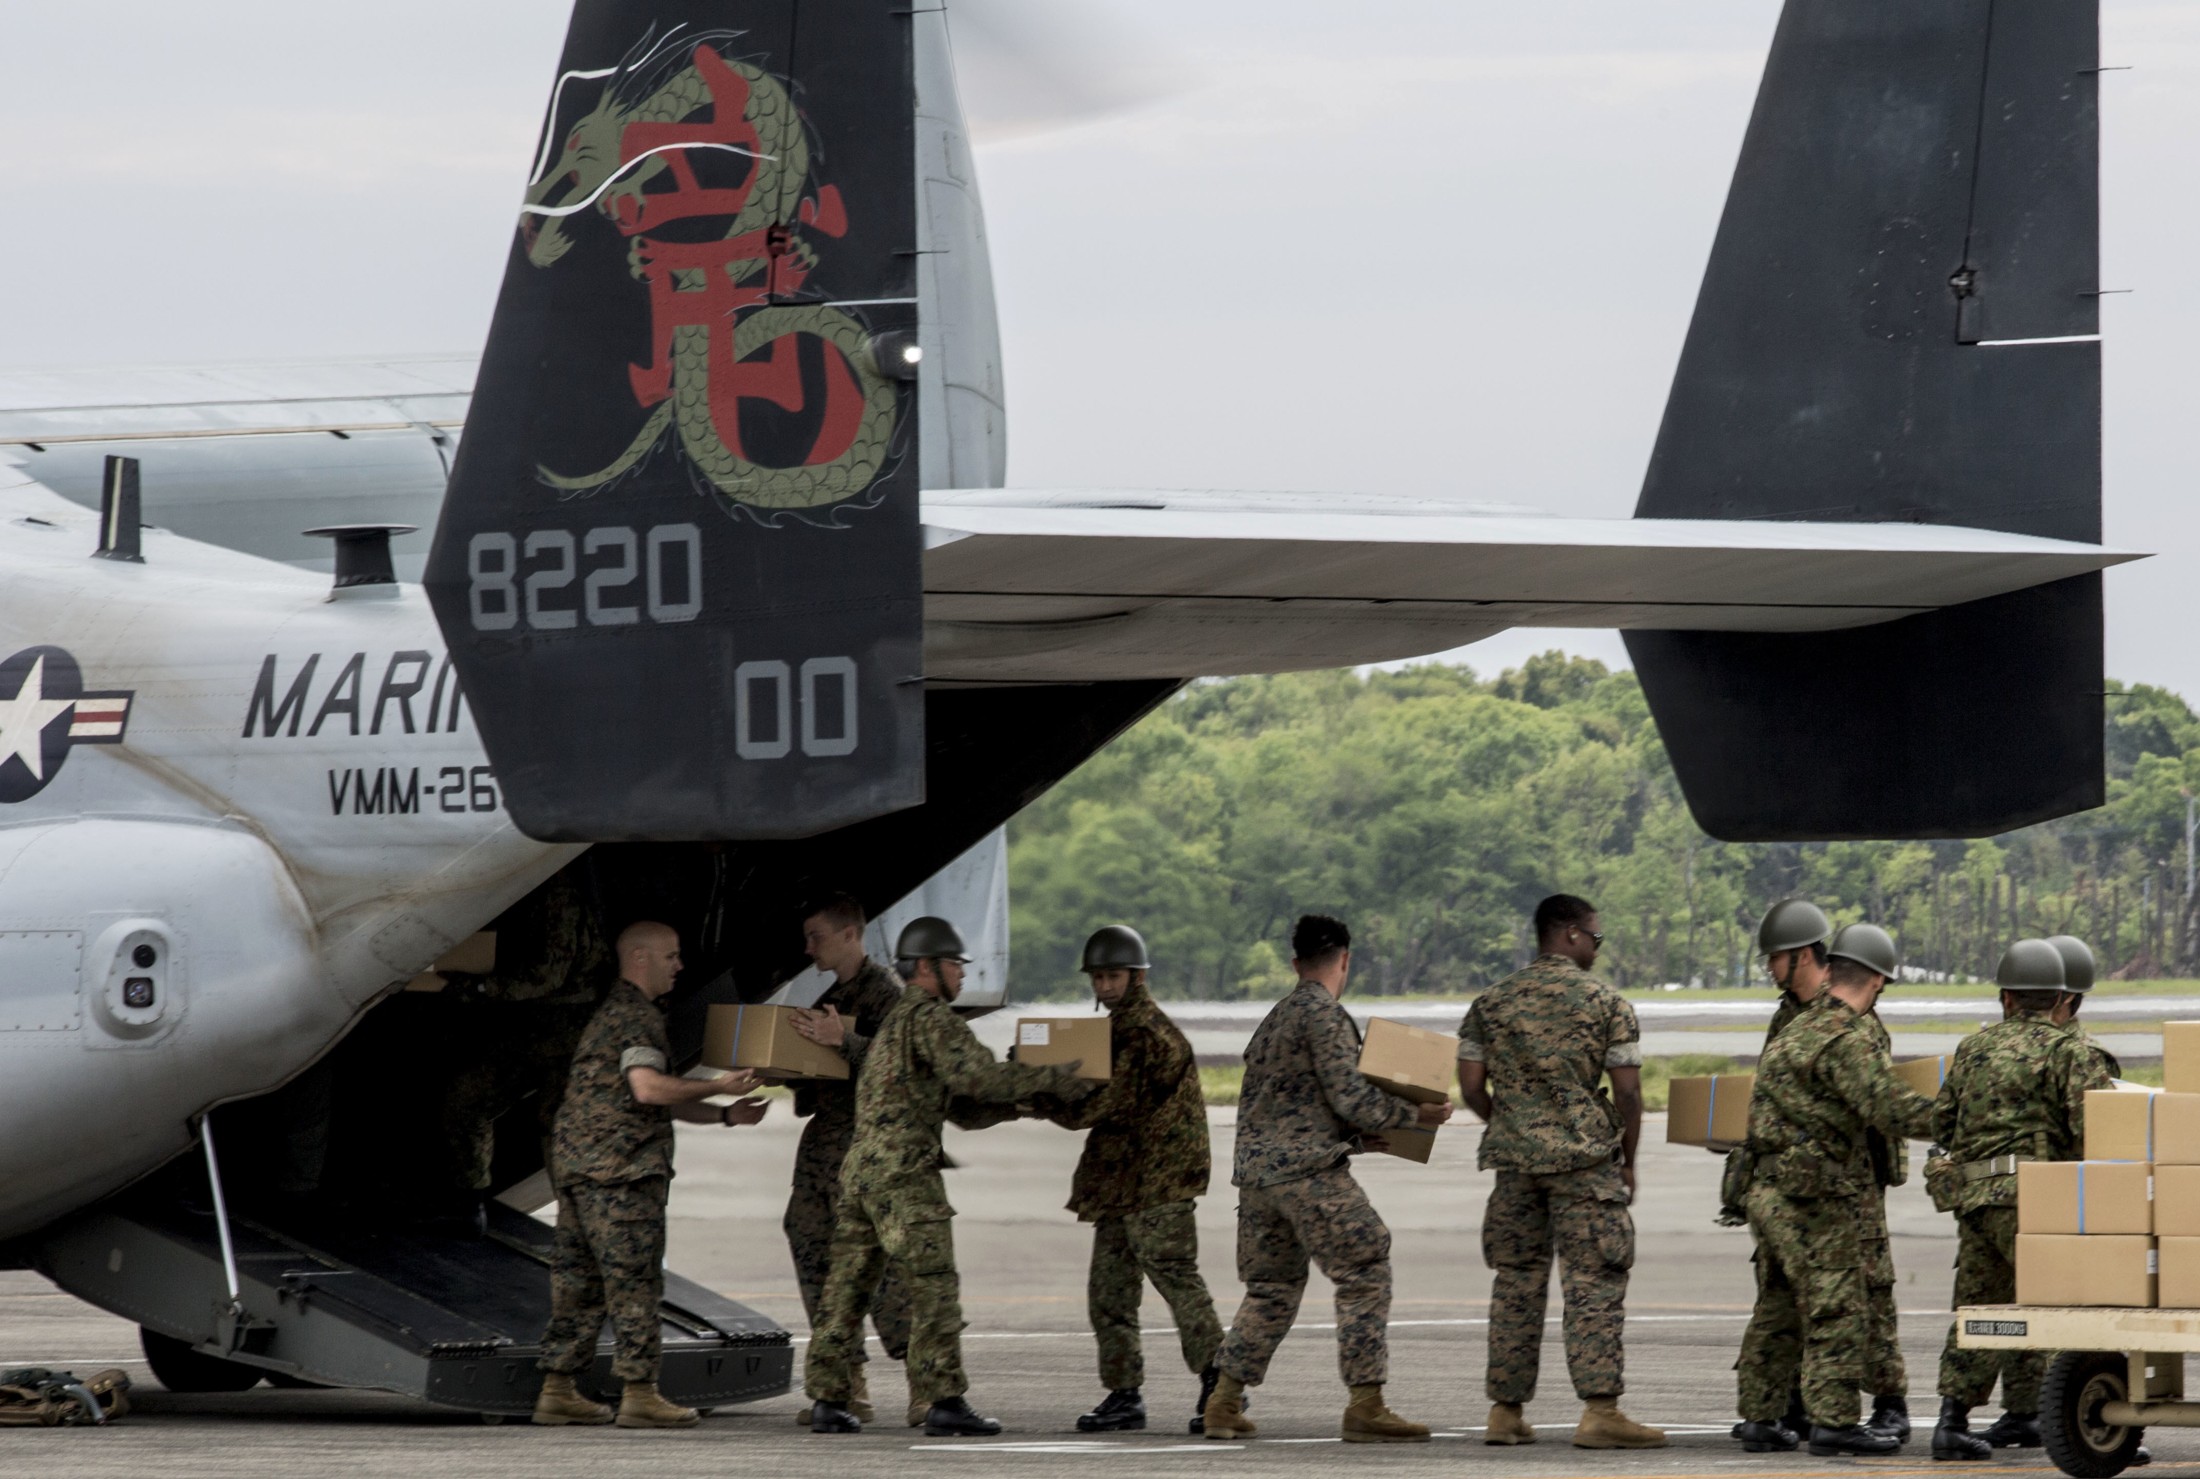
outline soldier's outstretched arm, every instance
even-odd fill
[[[1042,1093],[1052,1093],[1066,1099],[1082,1099],[1097,1086],[1062,1068],[1005,1063],[993,1058],[964,1020],[948,1012],[934,1011],[922,1015],[922,1052],[953,1095],[991,1104],[1012,1103]]]
[[[1935,1129],[1935,1101],[1922,1096],[1895,1074],[1889,1056],[1862,1034],[1852,1031],[1830,1046],[1822,1058],[1840,1095],[1868,1125],[1890,1136],[1926,1138]]]
[[[1361,1074],[1357,1067],[1360,1043],[1347,1018],[1340,1012],[1325,1012],[1309,1019],[1311,1039],[1309,1046],[1323,1094],[1334,1114],[1359,1131],[1372,1132],[1415,1125],[1422,1117],[1417,1104],[1378,1088]]]

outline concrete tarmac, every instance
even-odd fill
[[[135,1328],[56,1291],[33,1273],[0,1273],[0,1367],[37,1364],[88,1371],[120,1364],[139,1382],[132,1414],[109,1429],[0,1430],[0,1476],[205,1476],[209,1479],[342,1475],[343,1479],[756,1472],[853,1476],[1083,1474],[1122,1476],[1259,1473],[1518,1474],[1538,1479],[1635,1473],[1777,1479],[1860,1471],[1889,1476],[2053,1473],[2039,1450],[2007,1450],[1986,1464],[1934,1466],[1925,1447],[1954,1249],[1951,1221],[1933,1212],[1915,1178],[1889,1199],[1917,1436],[1899,1457],[1861,1462],[1743,1454],[1731,1440],[1734,1356],[1753,1292],[1747,1233],[1713,1225],[1720,1159],[1698,1149],[1665,1146],[1662,1116],[1647,1125],[1628,1327],[1629,1413],[1669,1428],[1671,1447],[1642,1453],[1585,1452],[1566,1443],[1580,1410],[1565,1376],[1554,1291],[1540,1394],[1528,1411],[1542,1438],[1532,1449],[1483,1445],[1487,1275],[1478,1233],[1491,1178],[1473,1167],[1478,1128],[1468,1121],[1442,1134],[1430,1165],[1368,1155],[1356,1169],[1393,1230],[1395,1280],[1389,1397],[1396,1410],[1438,1429],[1429,1445],[1340,1445],[1336,1431],[1345,1396],[1336,1369],[1329,1285],[1315,1274],[1297,1327],[1253,1400],[1261,1435],[1248,1443],[1204,1442],[1185,1431],[1196,1389],[1157,1297],[1146,1299],[1149,1432],[1097,1438],[1075,1433],[1074,1418],[1100,1397],[1082,1292],[1090,1234],[1061,1209],[1080,1137],[1032,1122],[950,1137],[951,1173],[974,1403],[1008,1425],[997,1440],[928,1440],[898,1424],[906,1393],[898,1367],[879,1358],[871,1369],[881,1421],[861,1436],[818,1437],[795,1425],[795,1395],[714,1413],[693,1431],[656,1433],[498,1425],[381,1394],[264,1388],[232,1396],[178,1396],[158,1389],[138,1354]],[[797,1124],[779,1108],[763,1126],[739,1130],[681,1128],[671,1227],[671,1265],[769,1313],[800,1335],[804,1328],[780,1225]],[[1233,1273],[1234,1196],[1227,1184],[1233,1112],[1216,1110],[1216,1188],[1201,1204],[1202,1262],[1227,1324],[1242,1291]],[[2158,1470],[2200,1467],[2200,1435],[2160,1429],[2150,1436]]]

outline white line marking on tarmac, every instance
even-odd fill
[[[1098,1441],[1061,1441],[1057,1442],[1026,1442],[971,1445],[958,1443],[911,1445],[910,1451],[917,1453],[968,1455],[989,1454],[1034,1454],[1076,1456],[1129,1456],[1173,1452],[1237,1453],[1245,1451],[1240,1445],[1211,1443],[1147,1445]]]

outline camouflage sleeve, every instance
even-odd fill
[[[1611,993],[1613,1008],[1603,1063],[1604,1068],[1639,1068],[1643,1062],[1638,1019],[1631,1005],[1615,991]]]
[[[851,1079],[861,1068],[879,1024],[895,1002],[897,994],[882,981],[849,1004],[841,1051],[851,1067]]]
[[[1457,1057],[1460,1061],[1483,1062],[1486,1058],[1486,1030],[1481,1013],[1481,998],[1477,997],[1471,1005],[1459,1029]]]
[[[1973,1039],[1965,1038],[1950,1059],[1941,1092],[1934,1101],[1933,1141],[1945,1149],[1953,1149],[1959,1124],[1960,1106],[1960,1087],[1967,1072],[1968,1057]]]
[[[1357,1070],[1360,1042],[1348,1016],[1340,1009],[1312,1015],[1308,1020],[1309,1048],[1324,1098],[1337,1117],[1363,1133],[1410,1126],[1419,1114],[1413,1102],[1377,1088]]]
[[[2084,1096],[2090,1090],[2113,1088],[2113,1079],[2101,1055],[2088,1039],[2074,1039],[2079,1051],[2069,1055],[2069,1065],[2065,1075],[2065,1111],[2070,1132],[2070,1143],[2082,1147],[2084,1142]]]
[[[947,1010],[927,1010],[916,1025],[922,1033],[921,1051],[952,1096],[993,1104],[1009,1104],[1039,1093],[1068,1091],[1064,1097],[1081,1097],[1085,1087],[1068,1071],[1054,1067],[1026,1066],[998,1061],[980,1043],[966,1021]]]
[[[963,1130],[978,1130],[991,1127],[1018,1118],[1018,1113],[1013,1103],[988,1103],[965,1097],[959,1096],[950,1100],[946,1110],[947,1119]]]
[[[1934,1102],[1917,1093],[1895,1074],[1889,1057],[1862,1031],[1848,1031],[1826,1047],[1820,1060],[1833,1088],[1867,1125],[1891,1137],[1928,1136],[1934,1128]]]

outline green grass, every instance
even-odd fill
[[[1622,993],[1629,1001],[1656,1001],[1738,1000],[1773,996],[1775,990],[1767,983],[1744,988],[1722,987],[1670,992],[1654,989],[1631,989]],[[2189,996],[2200,1000],[2200,980],[2156,979],[2097,983],[2092,994],[2098,996]],[[1903,982],[1889,988],[1892,995],[1906,994],[1941,999],[1995,999],[2001,989],[1991,982],[1971,983]]]

